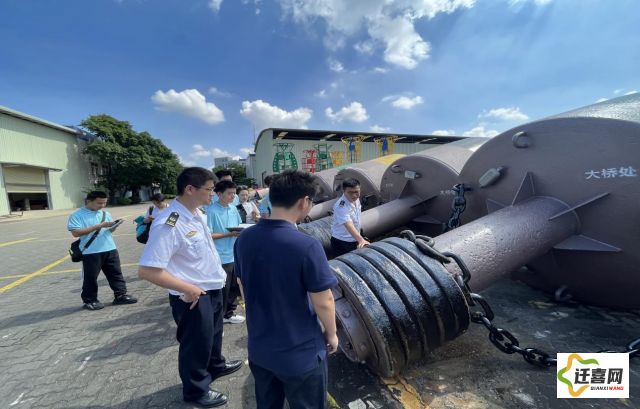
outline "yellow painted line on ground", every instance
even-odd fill
[[[340,409],[340,406],[330,393],[327,393],[327,401],[329,409]]]
[[[404,409],[424,409],[429,407],[422,400],[418,392],[403,377],[399,376],[395,378],[381,378],[383,382],[392,394],[396,400],[400,402]]]
[[[75,268],[77,269],[73,269],[54,271],[50,271],[42,273],[43,276],[50,275],[62,274],[67,273],[79,272],[82,270],[79,268]],[[0,277],[0,280],[13,279],[25,277],[29,274],[19,274],[17,275],[4,276]],[[136,266],[139,264],[137,263],[127,263],[125,264],[121,264],[121,267],[125,267]]]
[[[8,242],[0,243],[0,248],[16,244],[27,242],[34,240],[36,239],[34,238],[26,238],[28,239],[24,239]]]
[[[38,239],[35,241],[40,242],[59,241],[72,241],[76,240],[72,237],[68,237],[70,238],[62,238],[42,239]],[[114,234],[111,236],[115,237],[126,236],[135,235],[135,233],[124,233],[122,234]]]
[[[71,257],[68,255],[40,269],[35,272],[28,274],[21,278],[5,286],[0,288],[0,294],[5,292],[22,284],[30,280],[35,277],[45,273],[50,270],[54,267],[68,260]]]

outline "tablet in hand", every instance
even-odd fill
[[[118,219],[114,221],[115,224],[110,227],[109,228],[110,231],[112,231],[114,230],[123,223],[124,223],[124,219]]]

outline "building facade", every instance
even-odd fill
[[[255,153],[253,157],[249,156],[248,174],[250,169],[252,177],[261,185],[265,177],[270,174],[278,173],[286,169],[298,169],[308,171],[312,173],[336,167],[344,167],[350,164],[365,161],[392,154],[412,154],[442,144],[465,138],[458,136],[443,136],[375,133],[365,133],[333,131],[289,129],[264,129],[258,137],[255,146]]]
[[[0,106],[0,215],[8,214],[12,211],[48,209],[65,209],[83,206],[83,198],[93,185],[90,180],[91,172],[99,172],[99,166],[92,166],[81,154],[86,143],[79,137],[83,135],[79,131]]]

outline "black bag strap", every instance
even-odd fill
[[[154,206],[150,206],[148,210],[148,215],[151,216],[154,208]]]
[[[91,237],[82,250],[83,251],[85,251],[93,242],[97,237],[101,229],[100,227],[99,229],[95,231]],[[103,215],[102,218],[101,223],[105,221],[106,216],[106,212],[103,211]]]

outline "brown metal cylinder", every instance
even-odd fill
[[[316,187],[316,196],[313,198],[314,202],[318,203],[326,201],[331,199],[337,197],[338,193],[333,188],[333,183],[335,176],[338,172],[340,168],[331,168],[312,174],[314,178],[314,184]]]
[[[372,238],[377,237],[398,227],[405,225],[425,213],[427,207],[424,200],[417,195],[410,195],[381,205],[363,212],[361,218],[362,230],[365,236]]]
[[[467,209],[463,215],[463,222],[474,220],[477,214],[486,214],[493,208],[510,204],[526,173],[532,175],[534,195],[554,197],[573,207],[580,220],[580,228],[578,232],[546,253],[526,262],[531,273],[518,277],[535,286],[551,292],[563,286],[578,301],[616,308],[640,308],[638,292],[640,285],[640,242],[637,231],[640,224],[640,208],[634,204],[640,202],[640,93],[615,99],[519,126],[490,139],[467,162],[461,171],[459,181],[474,189],[467,194]],[[486,178],[491,173],[497,177]]]
[[[381,203],[381,197],[380,188],[382,177],[385,171],[392,162],[406,155],[398,154],[393,154],[355,164],[335,168],[335,172],[322,171],[317,173],[317,184],[319,192],[314,199],[315,205],[309,213],[308,217],[312,220],[317,220],[321,218],[329,216],[337,199],[342,191],[342,182],[347,179],[353,178],[359,181],[361,185],[361,203],[364,210],[375,207]]]
[[[434,247],[441,252],[448,251],[457,254],[465,263],[472,273],[470,284],[473,291],[480,291],[487,288],[496,281],[535,258],[546,253],[552,248],[577,232],[579,227],[579,222],[575,212],[568,212],[556,218],[550,219],[555,215],[567,210],[570,206],[556,199],[545,197],[533,197],[523,202],[502,209],[436,237]],[[444,265],[452,273],[456,274],[460,272],[455,262]]]

